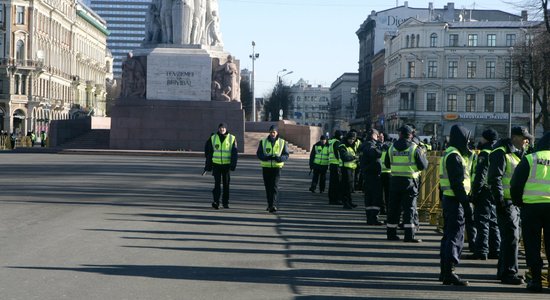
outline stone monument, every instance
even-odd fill
[[[244,115],[240,101],[240,74],[239,61],[224,50],[220,28],[219,8],[217,0],[152,0],[146,18],[146,33],[142,47],[133,51],[122,64],[121,94],[114,107],[111,115],[112,119],[110,146],[115,149],[184,150],[202,151],[209,134],[217,130],[217,124],[223,122],[228,123],[230,132],[236,135],[239,149],[244,150]]]

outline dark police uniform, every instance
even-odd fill
[[[340,168],[342,176],[341,180],[340,191],[340,198],[345,209],[351,209],[357,206],[353,203],[351,193],[353,192],[354,180],[354,172],[357,167],[357,162],[358,156],[355,150],[354,143],[349,144],[348,139],[356,137],[355,133],[351,132],[346,136],[345,142],[340,144],[338,150],[340,157],[341,164]]]
[[[257,157],[261,160],[262,172],[268,205],[267,210],[272,213],[277,211],[279,191],[278,186],[280,176],[280,172],[283,167],[285,162],[288,160],[289,154],[286,141],[281,138],[277,135],[274,139],[270,136],[260,141],[257,151]],[[270,132],[277,129],[272,127],[273,129],[270,128]]]
[[[449,146],[441,159],[440,168],[440,186],[443,197],[442,202],[444,221],[444,230],[440,248],[441,266],[443,278],[443,284],[450,285],[468,285],[468,282],[462,279],[454,273],[454,267],[459,263],[464,243],[465,215],[464,206],[469,205],[469,199],[468,195],[471,190],[471,174],[473,159],[473,155],[468,148],[468,141],[470,133],[465,127],[454,125],[451,129]]]
[[[386,214],[388,210],[389,196],[390,186],[391,172],[391,168],[386,167],[385,163],[384,163],[389,149],[392,144],[386,141],[381,147],[381,159],[380,157],[381,165],[381,182],[383,194],[383,206],[381,212],[382,214]]]
[[[222,196],[222,204],[224,208],[229,208],[230,171],[234,171],[237,165],[238,151],[235,136],[226,132],[226,134],[215,133],[206,141],[205,148],[205,153],[206,159],[204,171],[212,171],[212,174],[215,180],[214,189],[212,190],[213,198],[212,208],[218,209],[219,207],[220,193]],[[223,186],[223,194],[222,190],[220,186]]]
[[[381,210],[383,203],[380,159],[382,155],[381,146],[377,141],[372,140],[369,135],[367,142],[363,143],[363,152],[360,159],[360,164],[363,175],[363,188],[367,225],[382,225],[383,223],[378,220],[378,216]]]
[[[421,240],[415,239],[415,220],[417,200],[419,191],[419,182],[420,172],[428,167],[428,163],[425,154],[421,149],[408,138],[412,133],[412,129],[405,126],[400,129],[401,135],[400,139],[391,146],[386,157],[385,162],[386,167],[391,168],[392,177],[390,183],[390,200],[388,205],[387,228],[387,240],[398,240],[397,231],[401,210],[403,208],[403,220],[405,233],[404,242],[421,242]]]
[[[329,163],[329,144],[325,142],[320,141],[314,145],[311,150],[309,163],[310,167],[313,171],[313,176],[310,188],[310,192],[315,192],[317,184],[319,184],[319,189],[322,194],[325,190],[326,180],[326,174],[328,169]],[[326,137],[322,136],[321,139],[326,141]]]
[[[340,162],[338,150],[341,140],[342,136],[341,132],[337,130],[333,138],[329,140],[328,145],[329,143],[329,171],[330,175],[329,180],[329,188],[328,192],[329,204],[334,205],[338,205],[342,204],[340,198],[340,192],[339,191],[341,183]]]
[[[542,292],[541,272],[544,264],[541,255],[541,248],[542,232],[544,229],[544,241],[547,252],[550,248],[550,135],[548,132],[540,141],[537,146],[537,152],[524,157],[516,168],[511,180],[511,196],[514,204],[521,207],[522,235],[524,243],[527,265],[531,271],[532,279],[527,285],[527,289],[533,292]]]

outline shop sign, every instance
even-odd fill
[[[485,120],[507,120],[508,118],[508,114],[500,113],[463,113],[459,114],[459,119],[466,119]]]
[[[445,114],[444,116],[445,120],[457,120],[459,117],[459,115],[457,114]]]

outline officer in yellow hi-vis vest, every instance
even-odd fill
[[[401,240],[397,235],[397,229],[401,212],[403,212],[403,221],[405,234],[404,241],[417,243],[422,241],[415,238],[415,220],[417,201],[419,190],[419,182],[420,172],[428,167],[428,163],[425,152],[412,142],[413,134],[413,129],[409,126],[405,125],[399,129],[400,138],[390,148],[384,162],[387,168],[391,168],[390,193],[386,226],[387,226],[387,240]]]
[[[526,152],[529,142],[533,137],[530,135],[525,127],[514,127],[511,131],[511,139],[501,139],[496,145],[494,149],[489,156],[488,183],[497,209],[497,220],[501,237],[501,244],[497,269],[497,278],[504,284],[518,285],[523,284],[523,280],[518,273],[519,229],[519,212],[517,207],[513,205],[510,193],[510,180],[515,169]]]
[[[387,207],[389,200],[390,183],[391,175],[391,169],[386,167],[384,162],[387,155],[388,150],[392,144],[389,137],[386,133],[381,133],[383,134],[379,134],[379,141],[381,144],[381,156],[380,160],[381,168],[381,180],[383,200],[383,205],[380,213],[384,215],[386,214],[388,210]]]
[[[541,257],[541,248],[542,232],[544,229],[544,243],[546,246],[547,259],[549,259],[548,252],[550,248],[550,132],[547,132],[537,144],[535,153],[527,155],[520,162],[515,170],[511,180],[510,189],[511,196],[514,204],[521,207],[522,234],[525,250],[527,265],[531,271],[532,279],[527,285],[527,289],[533,292],[542,292],[541,273],[544,263]]]
[[[353,190],[354,182],[354,173],[358,165],[358,153],[355,152],[355,141],[357,137],[355,132],[351,131],[346,136],[344,141],[339,145],[338,152],[340,156],[341,166],[340,168],[341,172],[340,198],[345,209],[351,209],[356,207],[357,205],[353,203],[351,194]]]
[[[204,171],[211,171],[215,181],[213,192],[213,198],[212,207],[217,210],[219,207],[220,194],[222,194],[222,204],[224,208],[229,208],[229,197],[230,171],[234,171],[237,165],[238,153],[237,144],[235,136],[227,132],[227,124],[221,123],[218,127],[218,132],[214,134],[206,141],[205,148],[205,153],[206,161]],[[220,185],[223,185],[223,194],[221,191]]]
[[[320,193],[324,193],[326,182],[326,174],[328,169],[329,163],[329,146],[327,142],[327,138],[325,135],[321,135],[319,143],[318,141],[312,148],[310,154],[309,165],[311,170],[313,170],[313,176],[310,188],[308,189],[313,193],[315,193],[317,183],[319,183],[319,189]]]
[[[440,253],[442,278],[443,284],[450,285],[467,286],[468,282],[460,278],[454,271],[455,266],[459,263],[464,243],[465,217],[465,207],[470,205],[469,200],[469,195],[471,191],[471,174],[474,155],[468,148],[468,142],[471,134],[469,130],[462,126],[456,125],[452,125],[450,132],[449,146],[441,159],[440,168],[440,186],[443,197],[442,202],[444,221],[444,230],[440,248]]]
[[[333,137],[328,141],[329,149],[329,171],[330,175],[329,180],[329,185],[328,196],[330,205],[341,205],[340,192],[339,193],[341,182],[340,160],[338,151],[342,138],[343,138],[341,130],[336,130]]]
[[[269,130],[269,136],[261,141],[257,150],[257,156],[261,162],[264,184],[267,198],[268,206],[266,210],[272,213],[277,212],[278,198],[278,185],[280,177],[280,172],[289,156],[288,147],[286,141],[279,137],[278,132],[278,128],[276,125],[272,125]]]

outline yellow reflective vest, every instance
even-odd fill
[[[514,153],[506,153],[506,148],[503,146],[493,150],[491,153],[498,151],[504,152],[506,161],[506,169],[504,174],[502,178],[502,184],[504,195],[504,199],[511,200],[510,185],[511,179],[514,171],[520,161],[520,157],[519,157]]]
[[[391,173],[391,168],[387,168],[385,164],[385,160],[388,152],[388,150],[382,150],[380,162],[381,166],[381,173]]]
[[[473,159],[466,157],[462,156],[458,149],[454,147],[450,147],[446,149],[444,156],[441,158],[440,165],[440,185],[443,195],[450,196],[455,196],[454,192],[451,187],[446,166],[446,161],[448,157],[452,154],[457,154],[461,158],[464,171],[463,185],[467,196],[471,191],[471,184],[472,182],[471,177],[471,173],[472,169]]]
[[[352,169],[356,169],[357,167],[357,160],[355,160],[355,159],[351,161],[345,162],[341,159],[340,158],[341,163],[341,167]],[[342,143],[339,147],[345,149],[349,155],[355,157],[356,155],[355,147],[353,146],[349,147],[345,145],[347,144]]]
[[[524,204],[550,203],[550,151],[546,150],[547,151],[541,151],[525,156],[530,166],[530,174],[524,188],[523,199]]]
[[[280,138],[278,138],[273,144],[266,138],[261,141],[264,156],[269,157],[280,157],[284,148],[286,141]],[[269,160],[267,161],[261,161],[261,166],[267,168],[281,168],[284,166],[284,162],[278,162],[275,160]]]
[[[391,165],[391,171],[392,177],[394,176],[412,178],[416,179],[419,178],[421,172],[417,169],[416,162],[415,153],[418,146],[413,143],[410,147],[402,151],[396,150],[393,144],[388,151]]]
[[[329,164],[329,146],[325,144],[326,145],[319,145],[314,147],[315,155],[314,160],[314,164],[322,166],[328,166]]]
[[[231,162],[231,157],[232,149],[234,145],[235,141],[235,137],[231,134],[227,134],[227,136],[222,143],[218,134],[211,135],[211,139],[213,150],[212,163],[220,165],[229,165]]]
[[[335,138],[332,139],[330,139],[328,143],[329,145],[328,154],[329,152],[329,164],[333,164],[340,165],[341,163],[339,159],[337,158],[336,157],[334,151],[334,143],[340,140],[337,139]]]

